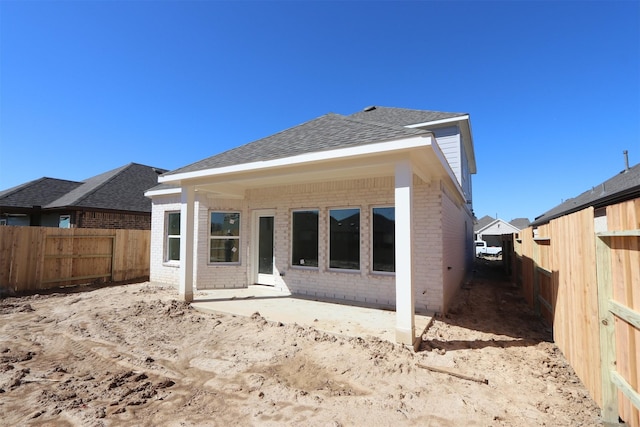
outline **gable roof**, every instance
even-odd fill
[[[58,179],[46,177],[37,179],[0,192],[0,206],[4,207],[27,208],[31,208],[35,206],[44,206],[48,204],[81,185],[81,182]]]
[[[330,113],[261,139],[249,143],[164,174],[165,176],[249,163],[253,162],[280,159],[292,156],[387,141],[430,133],[424,130],[406,128],[402,126],[361,120],[333,113]]]
[[[144,196],[144,192],[157,184],[158,175],[166,170],[134,163],[130,163],[123,166],[85,180],[83,183],[62,196],[43,207],[47,209],[62,208],[84,208],[147,212],[151,212],[151,201]]]
[[[511,234],[520,231],[511,224],[501,219],[497,218],[482,227],[474,228],[474,232],[478,234],[495,235]]]
[[[495,220],[495,219],[490,216],[486,215],[485,216],[477,220],[475,224],[474,225],[474,232],[476,232],[479,230],[484,228]]]
[[[573,213],[591,206],[598,208],[634,198],[640,197],[640,163],[632,167],[619,173],[608,180],[584,192],[576,197],[567,200],[537,217],[531,224],[533,226],[544,224],[556,218]]]

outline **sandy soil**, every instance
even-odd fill
[[[257,313],[250,318],[198,313],[177,300],[176,290],[146,283],[0,299],[0,425],[66,426],[158,425],[175,426],[280,425],[306,426],[397,425],[432,426],[599,426],[599,411],[544,328],[526,307],[516,291],[483,261],[473,283],[461,290],[456,307],[445,317],[437,318],[424,336],[418,353],[372,337],[339,337],[298,325],[267,322]],[[445,368],[473,379],[425,370],[425,365]]]

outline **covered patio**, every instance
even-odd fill
[[[222,313],[246,317],[250,317],[257,312],[268,321],[312,327],[324,332],[352,337],[361,337],[370,336],[392,342],[396,342],[395,311],[364,307],[344,303],[320,301],[284,292],[265,286],[250,286],[242,289],[221,289],[196,291],[191,306],[199,311],[211,313]],[[432,321],[432,316],[415,314],[416,337],[420,337]]]

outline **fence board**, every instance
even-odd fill
[[[611,260],[611,272],[613,292],[612,299],[619,304],[640,313],[640,236],[627,236],[625,237],[610,237]],[[615,323],[616,353],[616,371],[637,393],[640,388],[640,330],[625,321],[616,318]],[[607,221],[609,230],[616,231],[636,230],[640,229],[640,198],[620,204],[607,207]],[[623,393],[618,392],[619,415],[630,425],[634,427],[640,426],[640,412]]]
[[[150,230],[76,229],[64,229],[41,227],[25,227],[3,226],[0,229],[0,287],[16,292],[30,291],[77,284],[91,283],[96,280],[107,281],[122,281],[148,277],[149,273],[149,260]]]
[[[557,296],[555,304],[554,331],[554,340],[590,392],[595,401],[601,404],[600,345],[594,235],[594,212],[592,208],[587,209],[554,220],[550,224],[551,261],[554,272],[557,276]]]
[[[518,244],[514,242],[514,251],[521,263],[522,286],[525,298],[547,320],[552,319],[554,340],[595,400],[603,409],[603,415],[616,420],[618,415],[631,427],[640,427],[639,411],[632,403],[638,401],[638,387],[640,383],[640,330],[632,325],[633,321],[619,319],[620,313],[632,313],[630,319],[635,319],[640,310],[640,234],[640,199],[606,207],[608,236],[603,240],[595,235],[593,207],[555,219],[537,229],[535,240],[532,228],[520,231]],[[614,371],[610,377],[616,379],[616,384],[623,384],[626,395],[608,383],[603,391],[603,378],[607,379],[609,371]],[[599,319],[611,319],[602,328]],[[611,396],[618,396],[617,404],[612,404]],[[607,310],[613,310],[618,314],[614,315]],[[604,287],[598,291],[598,283]],[[549,307],[540,300],[549,302]]]

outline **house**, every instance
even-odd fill
[[[499,218],[493,218],[489,216],[484,216],[478,220],[474,227],[475,240],[482,240],[486,242],[488,246],[502,246],[502,235],[517,233],[522,229],[526,228],[529,224],[529,220],[525,218],[517,218],[509,222],[507,222]]]
[[[593,207],[595,211],[595,232],[608,230],[606,216],[606,206],[611,205],[640,197],[640,163],[632,167],[627,166],[619,173],[602,183],[597,185],[575,197],[567,200],[535,218],[531,225],[534,229],[540,225],[548,223],[552,220],[572,213],[577,212],[589,207]]]
[[[476,169],[469,115],[372,106],[349,116],[330,113],[267,137],[161,175],[158,186],[145,193],[152,199],[151,281],[176,284],[183,299],[192,301],[193,289],[236,288],[260,284],[319,299],[396,309],[398,342],[414,344],[415,312],[445,312],[473,262],[473,227],[471,176]]]
[[[158,175],[167,170],[131,163],[80,182],[44,177],[0,192],[0,225],[11,225],[90,228],[151,229],[151,201],[143,195],[145,191],[157,184]]]

